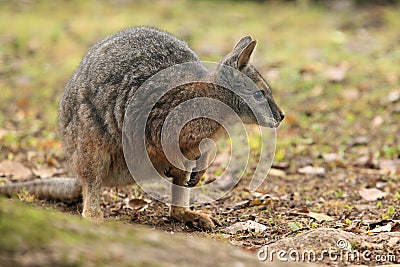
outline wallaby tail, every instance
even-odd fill
[[[78,199],[82,192],[82,187],[79,179],[71,178],[56,177],[52,178],[42,179],[37,179],[30,181],[13,183],[9,183],[3,186],[0,186],[0,194],[3,194],[9,196],[15,195],[20,192],[24,190],[34,195],[39,198],[44,199],[52,199],[65,201]]]

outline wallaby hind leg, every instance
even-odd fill
[[[181,188],[177,188],[173,187],[172,192],[172,203],[173,203],[178,205],[171,205],[170,213],[171,217],[175,218],[180,221],[187,223],[188,222],[192,223],[194,226],[206,230],[212,230],[215,226],[211,218],[207,215],[203,214],[199,212],[193,211],[188,208],[189,204],[189,198],[188,191]],[[173,183],[182,186],[186,186],[188,179],[189,173],[178,169],[170,169],[170,174],[173,178]]]
[[[103,218],[103,214],[101,210],[100,202],[101,186],[101,181],[100,177],[96,176],[91,182],[83,182],[82,186],[83,200],[83,209],[82,216],[93,221],[101,221]]]
[[[100,201],[101,191],[104,179],[107,179],[109,174],[110,160],[109,152],[99,149],[100,146],[94,146],[90,144],[80,151],[82,156],[78,157],[77,165],[78,167],[78,174],[82,184],[83,204],[83,209],[82,216],[93,221],[101,221],[103,218],[103,214],[101,210]],[[90,149],[94,147],[96,149]]]

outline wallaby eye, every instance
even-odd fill
[[[265,95],[265,92],[261,90],[255,92],[254,93],[253,95],[256,100],[260,100],[264,99]]]

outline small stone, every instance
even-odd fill
[[[359,190],[359,193],[364,200],[371,201],[375,201],[382,198],[386,196],[386,193],[376,188],[366,188]]]
[[[23,165],[22,163],[14,161],[7,160],[3,160],[5,161],[0,162],[0,176],[12,177],[18,179],[25,179],[29,178],[32,174],[31,170]]]
[[[235,234],[239,232],[247,231],[251,231],[257,233],[261,233],[265,231],[266,231],[267,227],[264,225],[251,220],[249,220],[245,222],[239,222],[232,225],[226,228],[225,231],[230,234]]]
[[[342,156],[336,153],[328,153],[326,154],[322,154],[322,158],[323,158],[325,162],[338,162],[343,160],[343,157],[340,157]]]
[[[325,175],[325,168],[321,167],[306,166],[304,167],[299,169],[298,172],[302,174],[317,175]]]
[[[276,177],[282,178],[286,176],[286,172],[282,170],[273,168],[271,168],[269,172],[269,175]]]
[[[396,102],[400,100],[400,90],[396,91],[393,91],[389,93],[387,97],[388,101],[392,103]]]
[[[399,237],[391,237],[388,242],[387,244],[389,247],[393,247],[394,246],[398,243],[399,243],[400,239]]]

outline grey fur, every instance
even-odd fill
[[[71,169],[81,181],[72,186],[70,180],[58,183],[65,188],[56,192],[62,192],[64,199],[66,191],[70,190],[70,195],[76,197],[82,186],[84,205],[83,216],[92,219],[102,218],[100,207],[100,190],[102,186],[124,186],[133,182],[125,162],[122,146],[122,131],[125,111],[128,102],[142,83],[161,70],[180,63],[201,61],[197,55],[182,41],[170,34],[156,29],[145,27],[132,27],[124,30],[106,38],[91,47],[66,85],[59,106],[59,128],[64,141],[65,154],[70,160]],[[164,119],[172,109],[185,100],[203,96],[215,98],[229,105],[241,116],[246,123],[256,123],[254,116],[244,102],[231,91],[207,84],[189,84],[175,89],[163,96],[150,115],[148,124],[146,142],[151,160],[160,173],[165,173],[173,178],[174,184],[194,186],[205,171],[197,172],[190,178],[190,174],[170,166],[160,146],[160,130]],[[276,127],[283,118],[283,114],[273,99],[270,87],[253,66],[248,63],[256,42],[248,36],[241,39],[231,52],[223,59],[222,63],[238,69],[253,80],[264,93],[274,118]],[[184,154],[189,158],[199,157],[198,145],[203,138],[217,138],[221,128],[216,122],[201,118],[192,121],[185,126],[180,135],[180,146]],[[178,207],[171,206],[171,215],[179,220],[197,222],[201,228],[210,229],[214,223],[206,215]],[[39,196],[50,196],[39,190],[40,184],[46,184],[44,180],[36,184],[26,183],[19,186],[14,185],[1,189],[0,193],[20,189],[22,185]],[[52,194],[52,198],[63,199]]]

